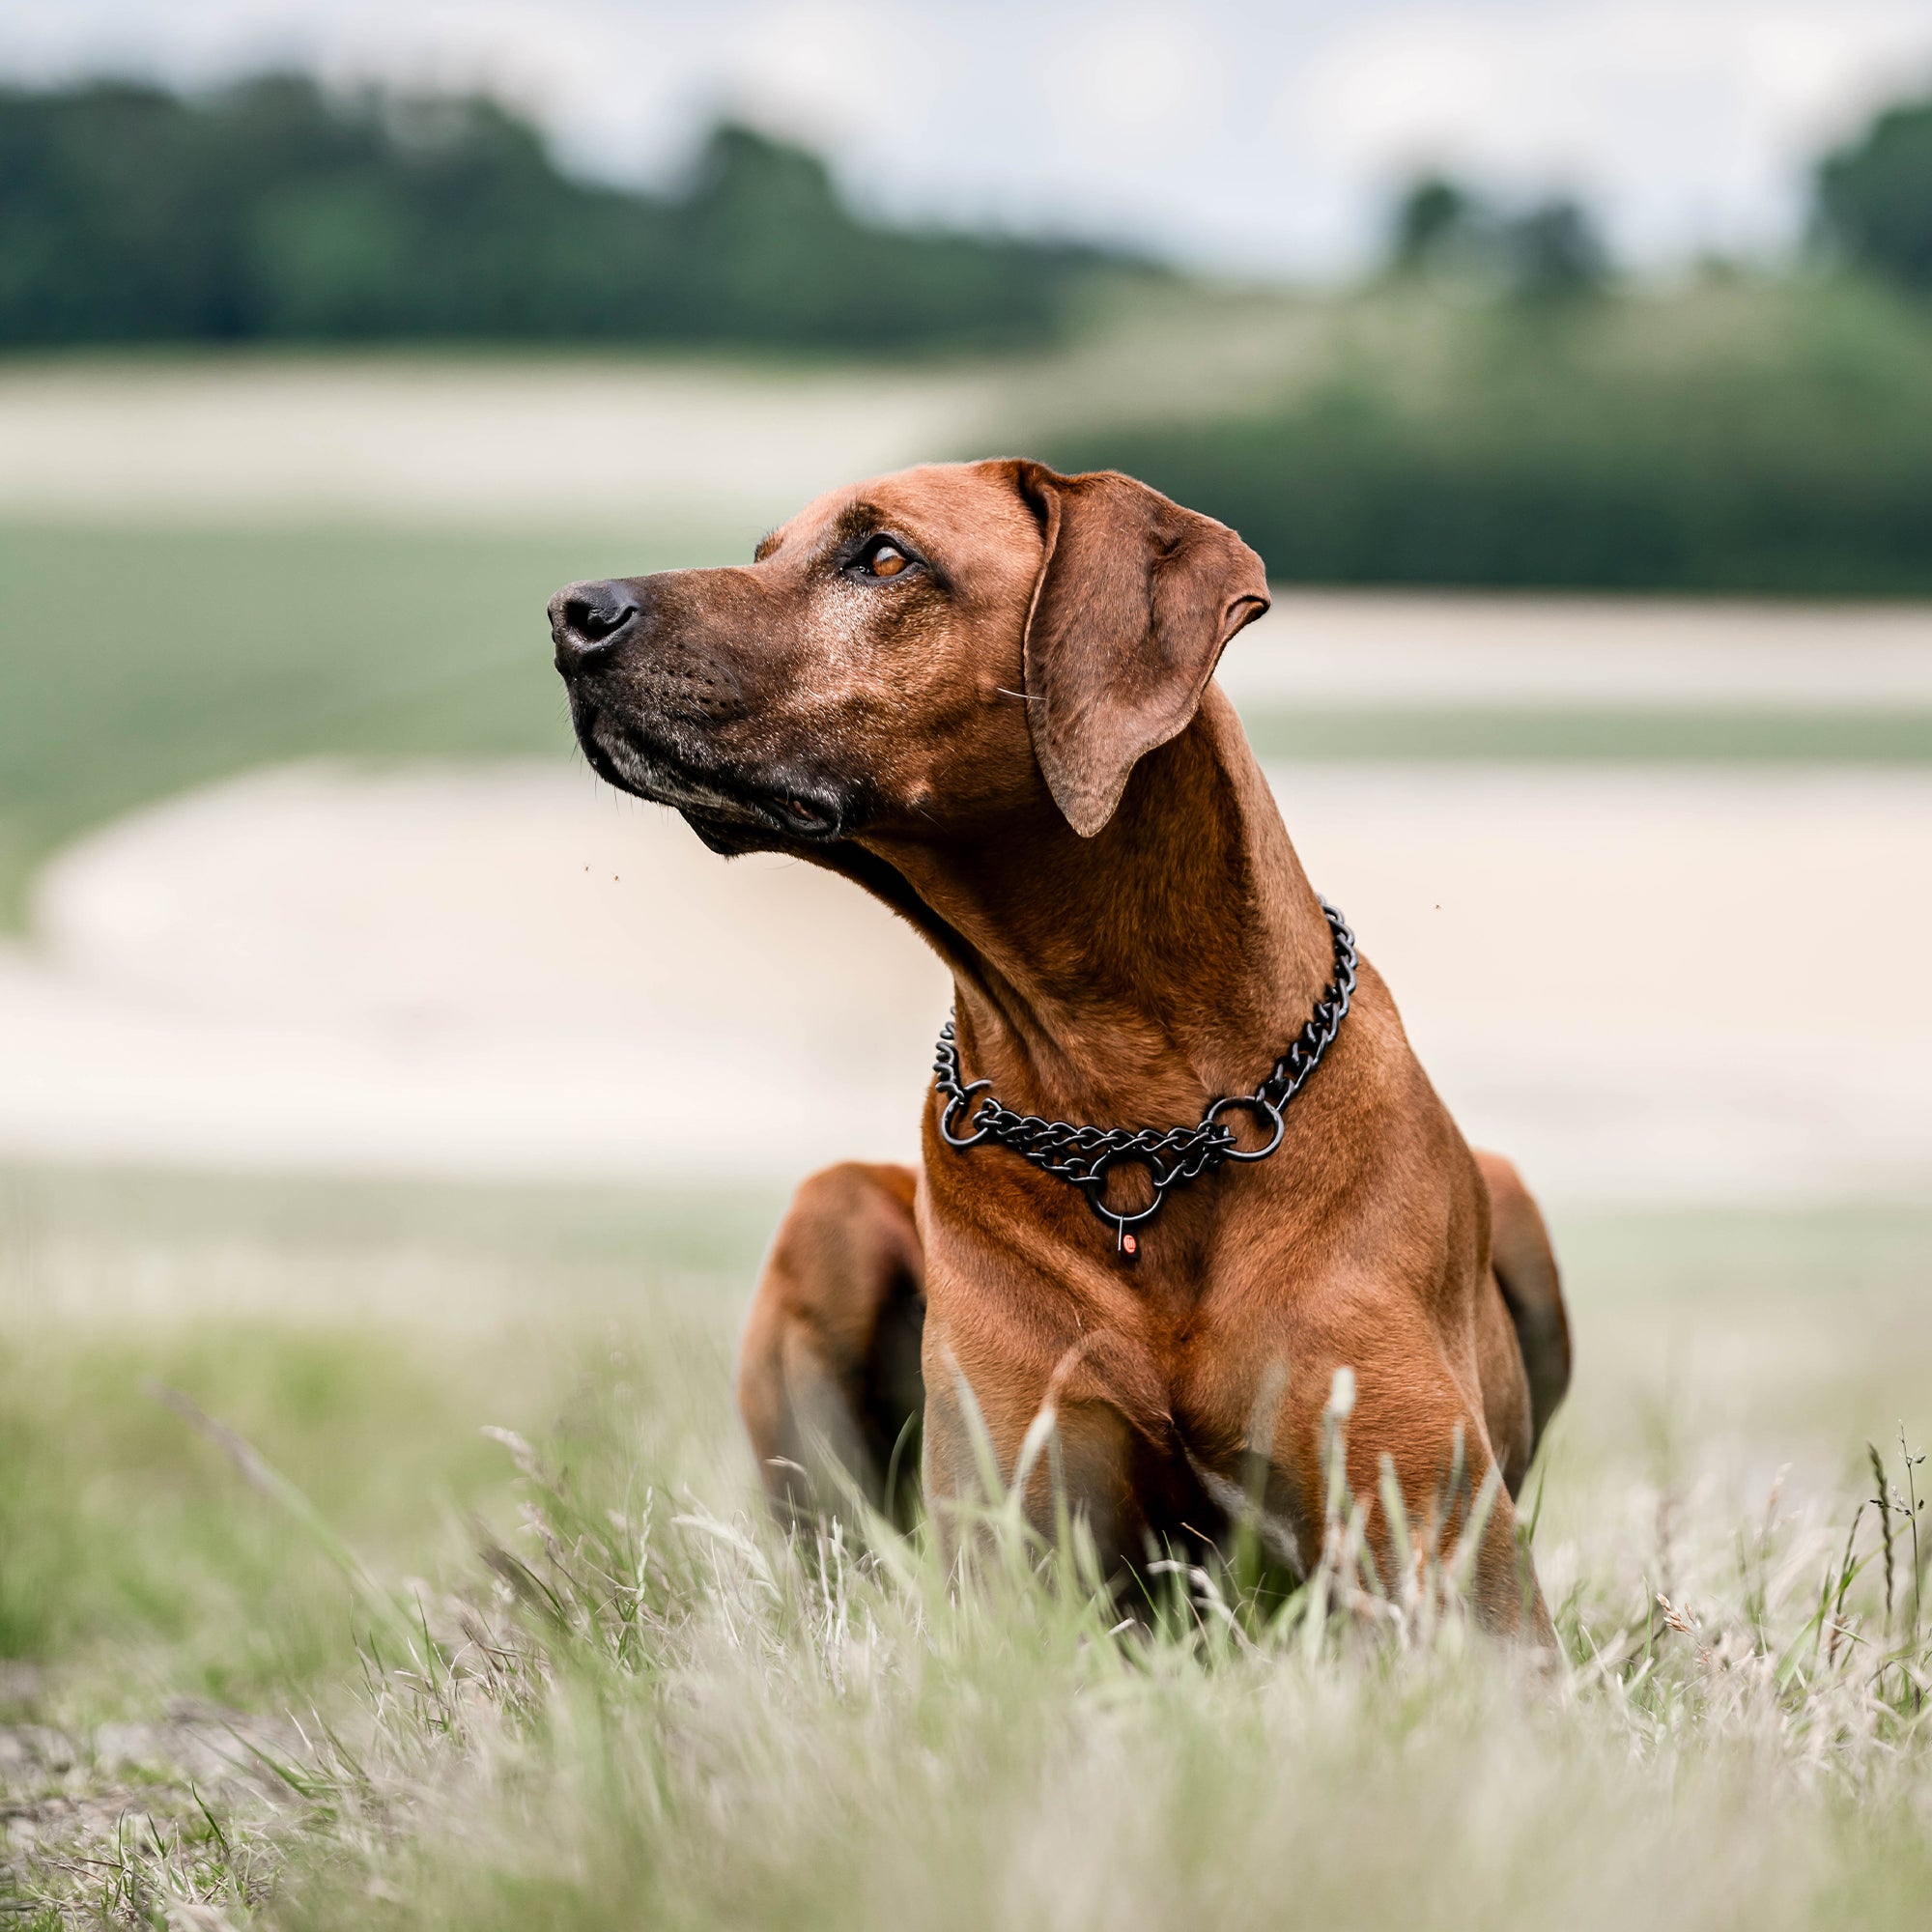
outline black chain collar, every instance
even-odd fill
[[[1253,1094],[1222,1096],[1210,1102],[1198,1124],[1160,1130],[1077,1125],[1017,1113],[991,1096],[989,1081],[963,1082],[952,1017],[940,1033],[934,1065],[937,1091],[945,1099],[937,1128],[949,1147],[961,1151],[990,1140],[1014,1151],[1051,1175],[1082,1189],[1094,1212],[1116,1231],[1118,1252],[1132,1260],[1140,1244],[1131,1231],[1156,1214],[1169,1189],[1215,1170],[1225,1161],[1258,1161],[1273,1153],[1285,1135],[1284,1111],[1308,1080],[1338,1034],[1356,985],[1357,956],[1352,935],[1339,911],[1321,901],[1333,937],[1335,974],[1299,1036]],[[1104,1191],[1109,1171],[1121,1163],[1144,1165],[1154,1190],[1151,1205],[1132,1213],[1118,1212],[1105,1206]],[[1265,1146],[1244,1152],[1219,1117],[1230,1110],[1246,1111],[1269,1130]],[[966,1108],[963,1133],[954,1133],[954,1122]]]

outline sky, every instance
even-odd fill
[[[1221,0],[1189,6],[1122,1],[714,0],[693,7],[649,0],[7,0],[0,8],[0,76],[37,82],[105,71],[198,85],[271,66],[304,65],[332,80],[487,87],[539,118],[570,166],[618,180],[670,181],[712,118],[728,111],[822,148],[856,200],[880,212],[1124,240],[1215,270],[1317,277],[1350,272],[1375,254],[1396,186],[1422,168],[1448,168],[1505,197],[1574,191],[1592,204],[1623,260],[1661,270],[1702,254],[1787,249],[1801,233],[1809,162],[1886,99],[1932,89],[1932,0]]]

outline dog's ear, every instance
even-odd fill
[[[1034,462],[1014,465],[1016,484],[1041,522],[1045,548],[1025,638],[1024,666],[1028,716],[1036,758],[1056,802],[1076,834],[1093,838],[1110,821],[1136,762],[1187,725],[1229,639],[1269,607],[1262,559],[1224,525],[1182,507],[1124,474],[1109,471],[1065,477]]]

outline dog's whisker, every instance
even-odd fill
[[[996,691],[999,695],[1003,695],[1017,698],[1025,702],[1038,701],[1036,695],[1012,690],[1005,687],[995,687]]]

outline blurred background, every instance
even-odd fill
[[[182,1447],[132,1391],[165,1372],[256,1434],[370,1546],[417,1520],[399,1495],[480,1493],[496,1469],[446,1449],[473,1424],[554,1412],[563,1337],[619,1322],[670,1341],[714,1466],[732,1464],[724,1366],[760,1246],[788,1182],[833,1156],[909,1154],[946,981],[910,937],[847,887],[766,858],[722,866],[673,818],[601,789],[573,755],[542,608],[564,580],[744,557],[762,531],[818,490],[917,460],[1028,452],[1065,468],[1118,465],[1237,526],[1267,559],[1278,601],[1223,668],[1312,872],[1392,981],[1423,1058],[1473,1138],[1509,1151],[1551,1207],[1578,1309],[1582,1376],[1564,1449],[1669,1463],[1684,1440],[1833,1466],[1922,1398],[1932,1352],[1932,9],[1889,0],[1379,0],[1352,6],[650,4],[645,0],[13,0],[0,18],[0,1451],[36,1475],[0,1488],[0,1653],[43,1659],[158,1617],[201,1644],[208,1605],[127,1526],[193,1516]],[[355,1449],[388,1430],[380,1475]]]

